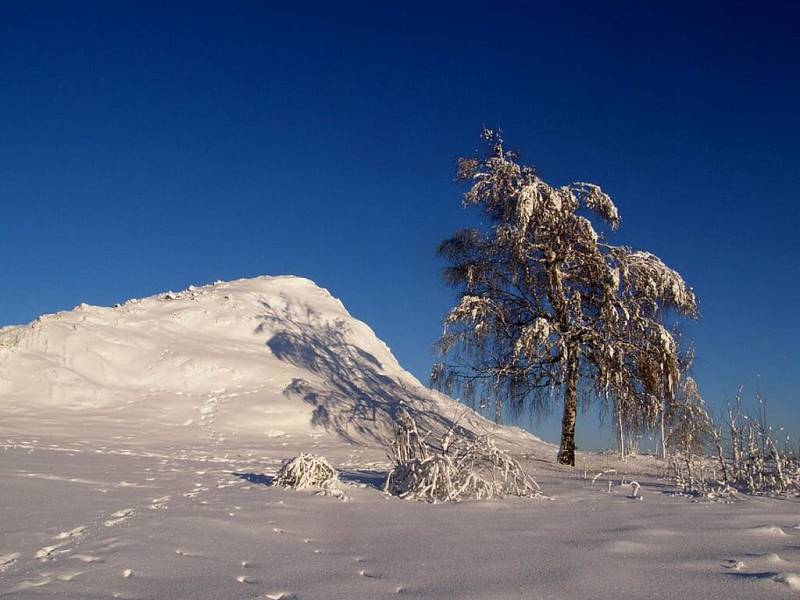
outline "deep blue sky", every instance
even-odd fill
[[[697,348],[696,374],[706,399],[713,404],[733,396],[740,383],[751,396],[759,380],[773,419],[800,433],[799,315],[798,218],[800,109],[800,13],[788,4],[689,3],[653,9],[649,3],[296,3],[220,2],[216,3],[32,2],[0,2],[0,324],[20,323],[80,303],[107,304],[193,284],[263,274],[298,274],[325,286],[390,345],[402,364],[425,381],[433,358],[431,347],[453,295],[441,283],[435,245],[473,217],[459,206],[461,189],[453,183],[455,157],[477,149],[480,124],[503,127],[508,141],[554,185],[582,179],[600,184],[615,198],[624,220],[616,240],[651,250],[681,272],[699,294],[703,319],[687,329]],[[606,443],[608,436],[584,417],[578,424],[578,443],[584,447]],[[545,438],[557,437],[557,416],[534,427]]]

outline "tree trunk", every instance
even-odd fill
[[[568,352],[567,379],[567,386],[565,394],[560,448],[557,460],[561,464],[575,466],[575,429],[577,410],[577,389],[579,369],[579,359],[576,351]]]
[[[665,427],[665,418],[666,406],[662,404],[662,409],[660,417],[660,452],[662,460],[666,460],[666,456],[667,454],[666,450]]]
[[[618,422],[617,424],[619,432],[619,446],[620,460],[624,461],[626,459],[625,452],[625,442],[623,425],[621,412],[618,415]]]

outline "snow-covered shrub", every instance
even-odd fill
[[[681,388],[681,392],[671,405],[668,416],[669,428],[666,438],[666,445],[672,449],[669,461],[675,482],[681,491],[692,493],[703,493],[707,481],[704,451],[713,434],[713,422],[707,410],[696,384],[692,378],[687,378]]]
[[[735,408],[728,408],[726,419],[727,431],[713,422],[693,382],[689,379],[682,396],[677,399],[671,410],[670,429],[667,440],[673,451],[669,459],[672,476],[680,492],[712,498],[729,498],[739,492],[761,495],[786,496],[800,496],[800,456],[787,439],[782,445],[775,439],[773,430],[766,422],[763,401],[758,397],[760,412],[756,416],[743,413],[738,395]],[[709,449],[713,449],[713,458],[707,454]]]
[[[391,445],[389,457],[394,465],[386,480],[385,491],[403,498],[433,502],[459,501],[465,499],[483,499],[506,495],[533,497],[542,495],[538,484],[524,472],[519,463],[506,452],[498,448],[490,436],[469,437],[455,425],[442,437],[439,447],[429,443],[426,436],[420,435],[415,420],[404,410],[399,416],[395,437]]]
[[[736,407],[728,409],[727,420],[728,430],[724,438],[720,431],[716,441],[718,457],[725,481],[751,494],[781,495],[800,495],[800,455],[792,446],[787,437],[782,445],[774,436],[773,428],[767,424],[763,399],[758,396],[759,415],[749,415],[742,412],[740,399],[737,395]],[[728,450],[726,457],[723,448],[724,444]]]
[[[324,457],[306,453],[301,454],[285,462],[274,479],[272,484],[297,490],[315,490],[322,495],[329,495],[341,498],[346,497],[340,486],[341,482],[336,471]]]

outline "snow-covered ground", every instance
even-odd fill
[[[299,599],[470,598],[490,600],[548,598],[791,598],[800,595],[800,503],[751,497],[730,504],[694,502],[670,494],[670,486],[656,477],[657,466],[646,458],[615,466],[619,472],[591,479],[607,465],[605,457],[585,455],[586,468],[568,469],[553,465],[554,448],[517,428],[498,428],[449,399],[424,388],[398,365],[388,348],[326,292],[304,278],[261,278],[217,284],[130,302],[114,308],[83,306],[0,332],[0,594],[16,598],[295,598]],[[385,497],[379,490],[386,469],[385,442],[400,402],[427,428],[440,430],[456,418],[470,429],[491,431],[519,456],[541,485],[548,499],[512,499],[432,505]],[[269,486],[282,461],[303,451],[322,454],[341,470],[349,501]],[[641,483],[643,500],[632,499],[631,477]]]

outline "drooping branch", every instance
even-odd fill
[[[620,215],[610,196],[595,184],[580,182],[556,188],[543,181],[534,168],[519,163],[519,154],[505,149],[501,133],[485,129],[486,155],[459,159],[457,179],[470,184],[462,199],[465,206],[478,207],[488,224],[487,230],[465,229],[440,245],[439,254],[448,261],[444,280],[458,291],[459,301],[446,317],[439,348],[448,360],[438,367],[436,380],[482,397],[491,396],[517,406],[528,402],[535,410],[545,406],[540,393],[545,389],[562,388],[567,399],[578,386],[565,386],[574,372],[613,405],[617,422],[632,428],[648,428],[664,413],[664,398],[671,396],[680,376],[679,346],[667,320],[671,315],[697,317],[696,296],[679,274],[650,253],[608,244],[586,216],[594,215],[613,231],[620,226]]]

